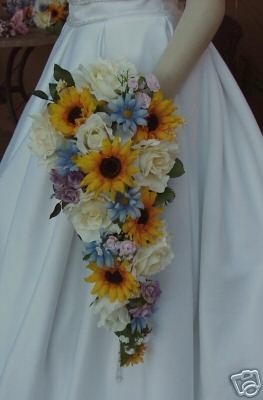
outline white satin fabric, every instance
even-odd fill
[[[82,258],[82,245],[63,214],[52,220],[48,219],[53,206],[50,196],[51,188],[45,168],[39,165],[28,149],[28,133],[31,121],[30,115],[42,107],[42,100],[30,98],[0,167],[0,261],[0,400],[7,400],[189,400],[234,400],[237,396],[228,376],[244,369],[258,369],[263,379],[262,313],[263,295],[263,142],[259,129],[245,100],[229,71],[211,43],[176,97],[175,102],[187,122],[179,136],[180,155],[187,173],[172,183],[177,193],[175,202],[167,209],[166,218],[174,237],[173,247],[176,255],[172,265],[159,275],[163,291],[155,317],[154,333],[144,364],[123,370],[124,380],[120,383],[115,380],[118,346],[114,335],[96,326],[97,318],[88,310],[91,299],[87,285],[82,279],[86,274]],[[39,89],[47,91],[55,62],[68,69],[92,62],[98,57],[113,58],[127,55],[143,73],[151,71],[169,42],[176,24],[176,13],[172,0],[170,5],[159,0],[124,0],[70,5],[70,17],[54,47],[38,85]],[[256,398],[262,398],[263,390]]]

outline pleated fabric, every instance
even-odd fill
[[[92,299],[87,284],[82,280],[86,273],[82,259],[82,244],[64,215],[48,220],[54,204],[50,197],[52,189],[45,168],[39,164],[28,148],[28,137],[31,121],[30,115],[40,110],[43,104],[40,99],[30,98],[0,166],[0,383],[0,400],[122,400],[233,400],[237,395],[230,381],[230,375],[245,369],[258,369],[263,379],[263,349],[261,337],[263,326],[261,307],[263,303],[263,140],[254,118],[236,83],[216,49],[211,43],[200,59],[175,99],[178,110],[186,120],[186,124],[179,134],[180,157],[187,173],[173,182],[176,198],[166,211],[167,228],[172,232],[175,258],[170,266],[158,275],[161,284],[162,294],[154,319],[154,332],[144,364],[124,369],[122,383],[115,379],[118,360],[118,343],[114,335],[96,326],[97,320],[88,307]],[[144,73],[151,72],[171,38],[176,22],[170,8],[160,0],[122,0],[84,4],[71,4],[70,19],[65,25],[52,51],[37,87],[46,91],[52,78],[54,62],[71,71],[80,64],[88,65],[99,57],[110,58],[128,57]]]

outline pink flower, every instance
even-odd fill
[[[144,108],[148,108],[151,102],[151,97],[146,94],[147,93],[140,92],[136,94],[136,99],[140,105]]]
[[[13,29],[17,32],[23,35],[27,34],[29,30],[25,23],[24,22],[24,13],[22,9],[18,10],[17,10],[10,20],[10,24]]]
[[[136,246],[132,241],[128,240],[124,240],[126,241],[119,242],[118,247],[120,257],[121,256],[131,256],[135,253],[136,249]]]
[[[147,74],[145,77],[147,84],[150,90],[154,91],[154,92],[159,90],[160,89],[160,85],[158,80],[156,76],[154,74],[150,73],[151,74]]]
[[[109,250],[114,254],[116,254],[118,250],[118,245],[119,241],[118,240],[115,236],[111,235],[110,235],[104,245],[105,249]]]
[[[144,304],[144,305],[134,308],[130,309],[129,311],[133,318],[144,318],[149,316],[153,311],[153,306],[149,304]]]
[[[138,88],[138,77],[132,77],[134,78],[129,78],[128,81],[128,87],[132,89],[137,90]]]
[[[148,303],[152,304],[156,302],[156,301],[159,297],[161,293],[161,291],[160,286],[158,281],[147,281],[143,283],[141,283],[141,293],[143,297]]]

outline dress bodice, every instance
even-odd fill
[[[70,9],[69,10],[69,20],[91,21],[103,19],[104,17],[109,18],[112,16],[120,15],[119,16],[136,13],[137,15],[162,14],[166,14],[174,18],[178,15],[177,0],[69,0]]]

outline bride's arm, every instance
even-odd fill
[[[225,11],[225,0],[186,0],[186,7],[176,27],[173,35],[159,61],[153,71],[159,79],[163,90],[168,97],[174,97],[176,93],[188,75],[195,63],[206,48],[216,32],[223,18]]]

